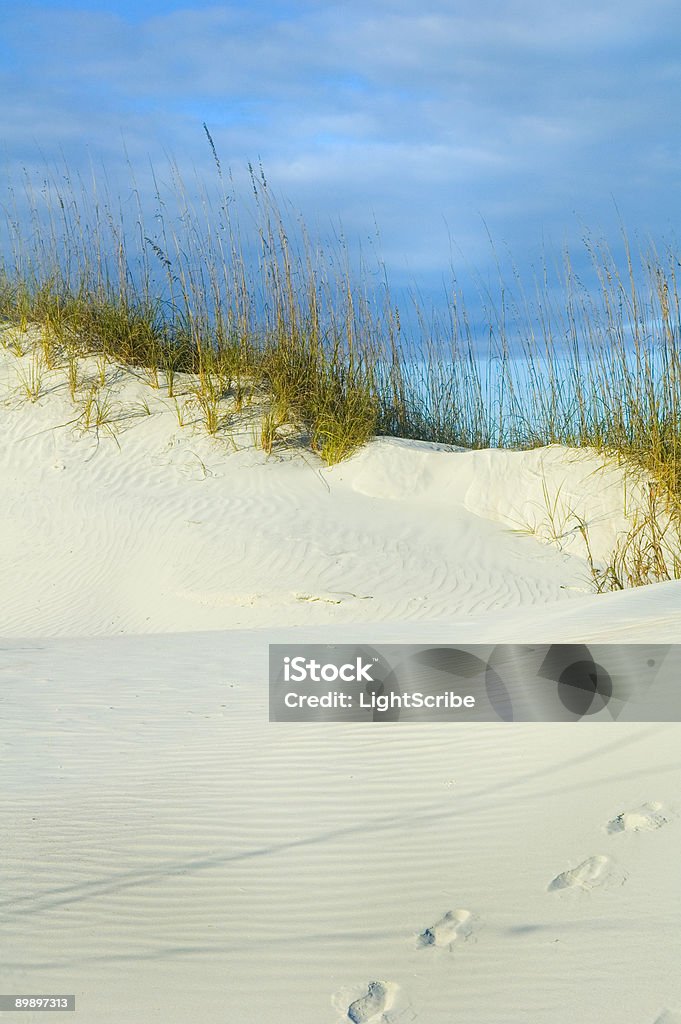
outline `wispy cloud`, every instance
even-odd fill
[[[107,161],[113,176],[125,174],[121,137],[133,163],[174,155],[182,163],[209,169],[201,122],[208,122],[224,163],[238,168],[261,158],[271,182],[315,223],[342,222],[348,235],[367,236],[378,221],[387,253],[396,268],[417,267],[434,275],[449,259],[449,234],[476,259],[485,259],[486,226],[497,240],[509,243],[521,265],[547,235],[558,243],[580,231],[580,219],[606,229],[615,219],[614,199],[632,231],[663,234],[679,219],[681,158],[679,106],[672,99],[681,79],[681,33],[676,0],[607,0],[597,5],[581,0],[568,6],[555,0],[459,0],[431,0],[421,9],[405,0],[248,4],[150,4],[146,7],[89,3],[76,10],[55,1],[46,5],[8,4],[3,26],[2,139],[9,163],[39,161],[36,145],[51,159],[61,148],[75,162],[93,154]]]

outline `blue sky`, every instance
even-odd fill
[[[530,273],[542,248],[553,258],[566,243],[578,244],[586,228],[617,246],[620,216],[633,239],[672,242],[681,211],[681,24],[677,0],[423,0],[363,0],[209,4],[154,0],[144,2],[18,3],[0,0],[0,160],[14,173],[65,157],[74,173],[92,161],[105,164],[113,189],[129,184],[123,145],[143,185],[148,179],[148,159],[162,169],[168,153],[191,173],[214,175],[202,124],[208,124],[223,163],[242,176],[248,162],[261,161],[272,188],[301,212],[313,236],[323,236],[341,228],[351,244],[370,245],[378,225],[382,254],[393,282],[412,281],[427,293],[454,267],[461,278],[473,267],[485,278],[493,264],[488,234],[499,251],[509,250],[522,276]]]

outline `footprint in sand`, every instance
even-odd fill
[[[635,831],[650,831],[660,828],[670,820],[662,813],[663,805],[658,802],[650,802],[630,811],[622,812],[609,822],[605,830],[612,834]]]
[[[377,1024],[383,1017],[384,1012],[389,1006],[391,1002],[390,985],[379,981],[371,981],[368,986],[367,994],[351,1003],[347,1012],[347,1017],[355,1024]]]
[[[472,932],[472,914],[467,910],[459,909],[446,912],[438,921],[424,930],[419,937],[422,946],[431,945],[450,948],[455,941],[468,939]]]
[[[588,858],[576,867],[568,870],[556,876],[548,886],[548,891],[554,891],[566,889],[579,889],[587,891],[600,886],[613,877],[611,858],[601,855],[597,855]]]

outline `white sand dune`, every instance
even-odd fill
[[[115,432],[80,433],[60,371],[46,375],[45,394],[31,404],[17,392],[17,358],[7,353],[1,368],[0,503],[1,614],[0,697],[4,882],[0,899],[0,992],[76,993],[77,1019],[87,1024],[191,1024],[218,1020],[262,1024],[412,1024],[597,1024],[672,1024],[681,1018],[681,867],[681,727],[676,724],[269,724],[266,650],[272,642],[677,642],[681,625],[681,584],[674,582],[613,594],[593,595],[577,517],[588,523],[595,557],[606,557],[646,491],[599,457],[556,448],[522,452],[468,452],[382,438],[331,470],[300,451],[264,456],[242,428],[231,443],[178,424],[172,402],[126,372],[112,385],[118,418]]]

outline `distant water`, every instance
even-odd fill
[[[444,413],[449,405],[456,409],[468,408],[470,415],[475,408],[494,432],[505,418],[508,429],[524,420],[529,431],[552,420],[556,429],[567,434],[578,427],[581,408],[591,422],[596,423],[607,414],[607,410],[617,408],[626,424],[632,414],[632,397],[640,409],[650,416],[654,402],[662,415],[669,406],[669,380],[668,357],[661,348],[651,344],[646,348],[644,359],[632,346],[613,355],[606,350],[588,359],[577,360],[572,353],[557,353],[549,364],[545,357],[516,352],[503,360],[480,355],[452,362],[451,357],[444,357],[437,368],[425,360],[411,360],[405,364],[405,374],[410,386],[410,396],[429,416],[437,408]]]

